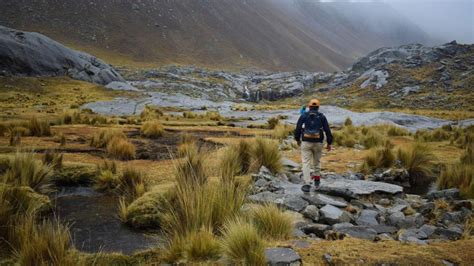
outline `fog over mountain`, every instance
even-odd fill
[[[73,1],[51,0],[3,0],[0,12],[0,25],[21,30],[40,32],[74,48],[85,51],[118,65],[135,64],[142,65],[193,64],[212,68],[237,69],[255,68],[280,71],[293,70],[318,70],[331,72],[347,68],[359,58],[380,47],[414,43],[430,44],[438,43],[439,37],[433,38],[407,16],[403,16],[392,5],[382,2],[355,3],[347,2],[322,3],[316,0],[138,0],[81,0]]]
[[[349,0],[322,0],[319,2],[328,3],[340,2],[363,3],[385,2],[402,15],[419,26],[433,38],[434,44],[455,40],[461,43],[474,43],[474,0]]]

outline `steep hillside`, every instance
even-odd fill
[[[379,47],[414,42],[426,42],[428,38],[423,32],[383,3],[323,3],[307,0],[192,0],[142,0],[138,1],[110,0],[45,1],[39,0],[3,0],[0,12],[0,24],[17,29],[41,32],[67,45],[96,55],[114,64],[129,65],[140,65],[193,64],[214,68],[240,69],[245,68],[261,68],[271,70],[301,70],[335,71],[347,67],[357,58]]]

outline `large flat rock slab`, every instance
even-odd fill
[[[321,186],[324,189],[344,189],[350,191],[359,196],[368,195],[375,193],[384,193],[393,195],[403,192],[403,187],[397,185],[380,182],[360,180],[338,179],[328,179],[322,181]]]

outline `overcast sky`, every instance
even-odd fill
[[[436,39],[442,42],[456,40],[461,43],[474,43],[474,0],[378,0],[378,2],[387,2],[395,9],[418,25],[429,34]],[[372,0],[347,0],[351,2],[369,2]],[[331,2],[335,0],[321,0],[321,2]]]

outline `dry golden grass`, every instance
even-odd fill
[[[283,167],[281,161],[281,155],[279,151],[278,142],[267,139],[261,138],[257,138],[252,144],[252,149],[251,151],[254,162],[253,166],[255,166],[257,171],[262,166],[264,166],[274,173],[279,173]]]
[[[251,209],[250,217],[255,226],[260,234],[265,237],[269,239],[288,239],[291,235],[293,231],[293,222],[292,217],[277,207],[276,205],[269,204],[267,205],[263,205],[257,206]]]
[[[155,139],[160,137],[163,136],[163,135],[165,131],[163,125],[157,120],[150,120],[152,121],[148,121],[143,124],[140,130],[142,136],[149,138]]]
[[[132,143],[125,139],[117,137],[115,137],[111,139],[111,140],[107,145],[107,153],[113,158],[121,160],[131,160],[135,158],[136,156],[136,149],[134,145]]]
[[[435,156],[433,154],[431,148],[427,145],[415,142],[412,146],[407,149],[399,149],[397,157],[401,162],[404,168],[408,171],[410,178],[410,183],[414,185],[415,184],[426,183],[425,181],[432,178],[433,173]]]

